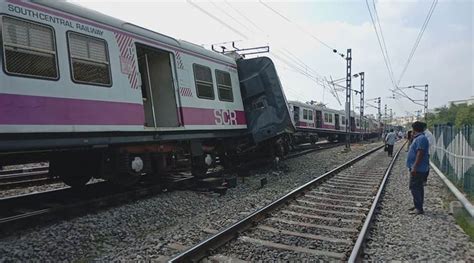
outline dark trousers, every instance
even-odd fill
[[[394,145],[392,145],[388,144],[387,147],[388,156],[393,156],[393,153]]]
[[[423,183],[427,175],[427,173],[423,173],[417,172],[414,176],[410,174],[410,183],[409,187],[413,197],[414,205],[415,208],[420,211],[423,211],[424,191],[424,187]]]

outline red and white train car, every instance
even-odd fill
[[[157,163],[163,163],[169,160],[168,152],[175,151],[177,146],[189,149],[201,160],[206,149],[214,149],[219,142],[219,146],[231,146],[234,139],[245,134],[247,127],[236,62],[233,58],[137,26],[63,1],[37,1],[7,0],[0,2],[0,22],[2,45],[2,69],[0,76],[0,165],[26,160],[44,158],[50,161],[51,172],[60,176],[70,185],[81,185],[88,181],[90,176],[99,177],[115,174],[122,175],[124,181],[148,171]],[[114,172],[98,174],[103,169],[109,169]]]

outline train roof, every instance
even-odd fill
[[[346,111],[342,110],[338,110],[330,108],[323,106],[313,105],[306,103],[305,103],[298,101],[288,101],[288,104],[290,104],[302,107],[312,108],[318,110],[323,110],[327,112],[338,113],[344,115]],[[351,111],[351,116],[359,116],[359,114],[353,111]]]
[[[236,65],[236,63],[234,59],[225,55],[206,49],[196,44],[182,40],[177,39],[145,28],[104,14],[94,10],[90,9],[62,0],[30,0],[32,2],[68,13],[80,17],[87,19],[122,30],[134,34],[161,42],[178,48],[212,58],[228,64]]]

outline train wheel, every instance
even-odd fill
[[[82,187],[88,183],[90,181],[91,177],[92,176],[68,176],[64,177],[61,177],[61,180],[67,185],[72,187],[73,188],[78,188]]]
[[[96,163],[99,163],[93,158],[88,158],[81,154],[63,154],[65,156],[57,157],[50,161],[50,170],[51,176],[55,177],[59,177],[65,184],[74,188],[78,188],[84,186],[93,176],[98,171]]]
[[[140,175],[138,175],[127,173],[116,173],[110,180],[110,182],[118,186],[127,187],[134,185],[140,180]]]
[[[281,158],[285,156],[285,149],[284,142],[281,141],[283,140],[279,140],[275,143],[274,148],[274,155],[277,157]]]
[[[204,156],[195,156],[192,161],[191,168],[191,172],[194,177],[196,177],[201,178],[206,176],[208,169],[208,168],[204,160]]]
[[[145,169],[145,161],[141,156],[129,155],[123,155],[121,159],[122,163],[120,168],[113,174],[109,180],[112,183],[119,186],[128,187],[136,184],[142,177],[144,173]]]

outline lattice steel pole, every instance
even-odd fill
[[[381,115],[382,117],[381,110],[381,97],[379,97],[377,98],[378,110],[378,121],[380,125],[381,122]]]
[[[381,115],[382,117],[381,110],[381,97],[379,97],[377,98],[378,108],[378,125],[382,124],[381,123]],[[382,133],[383,132],[379,130],[379,139],[380,137]]]
[[[345,107],[346,113],[346,145],[345,145],[347,150],[350,149],[350,140],[351,120],[350,115],[351,93],[352,89],[351,88],[351,71],[352,53],[351,49],[347,49],[346,60],[346,103]]]
[[[423,121],[427,122],[428,106],[428,84],[425,85],[424,96],[424,116],[425,120]]]
[[[393,119],[393,111],[394,110],[390,109],[390,125],[392,125]]]
[[[363,124],[364,106],[364,78],[365,74],[366,73],[362,72],[360,74],[360,94],[360,126],[361,128]],[[363,130],[365,131],[365,124]]]

